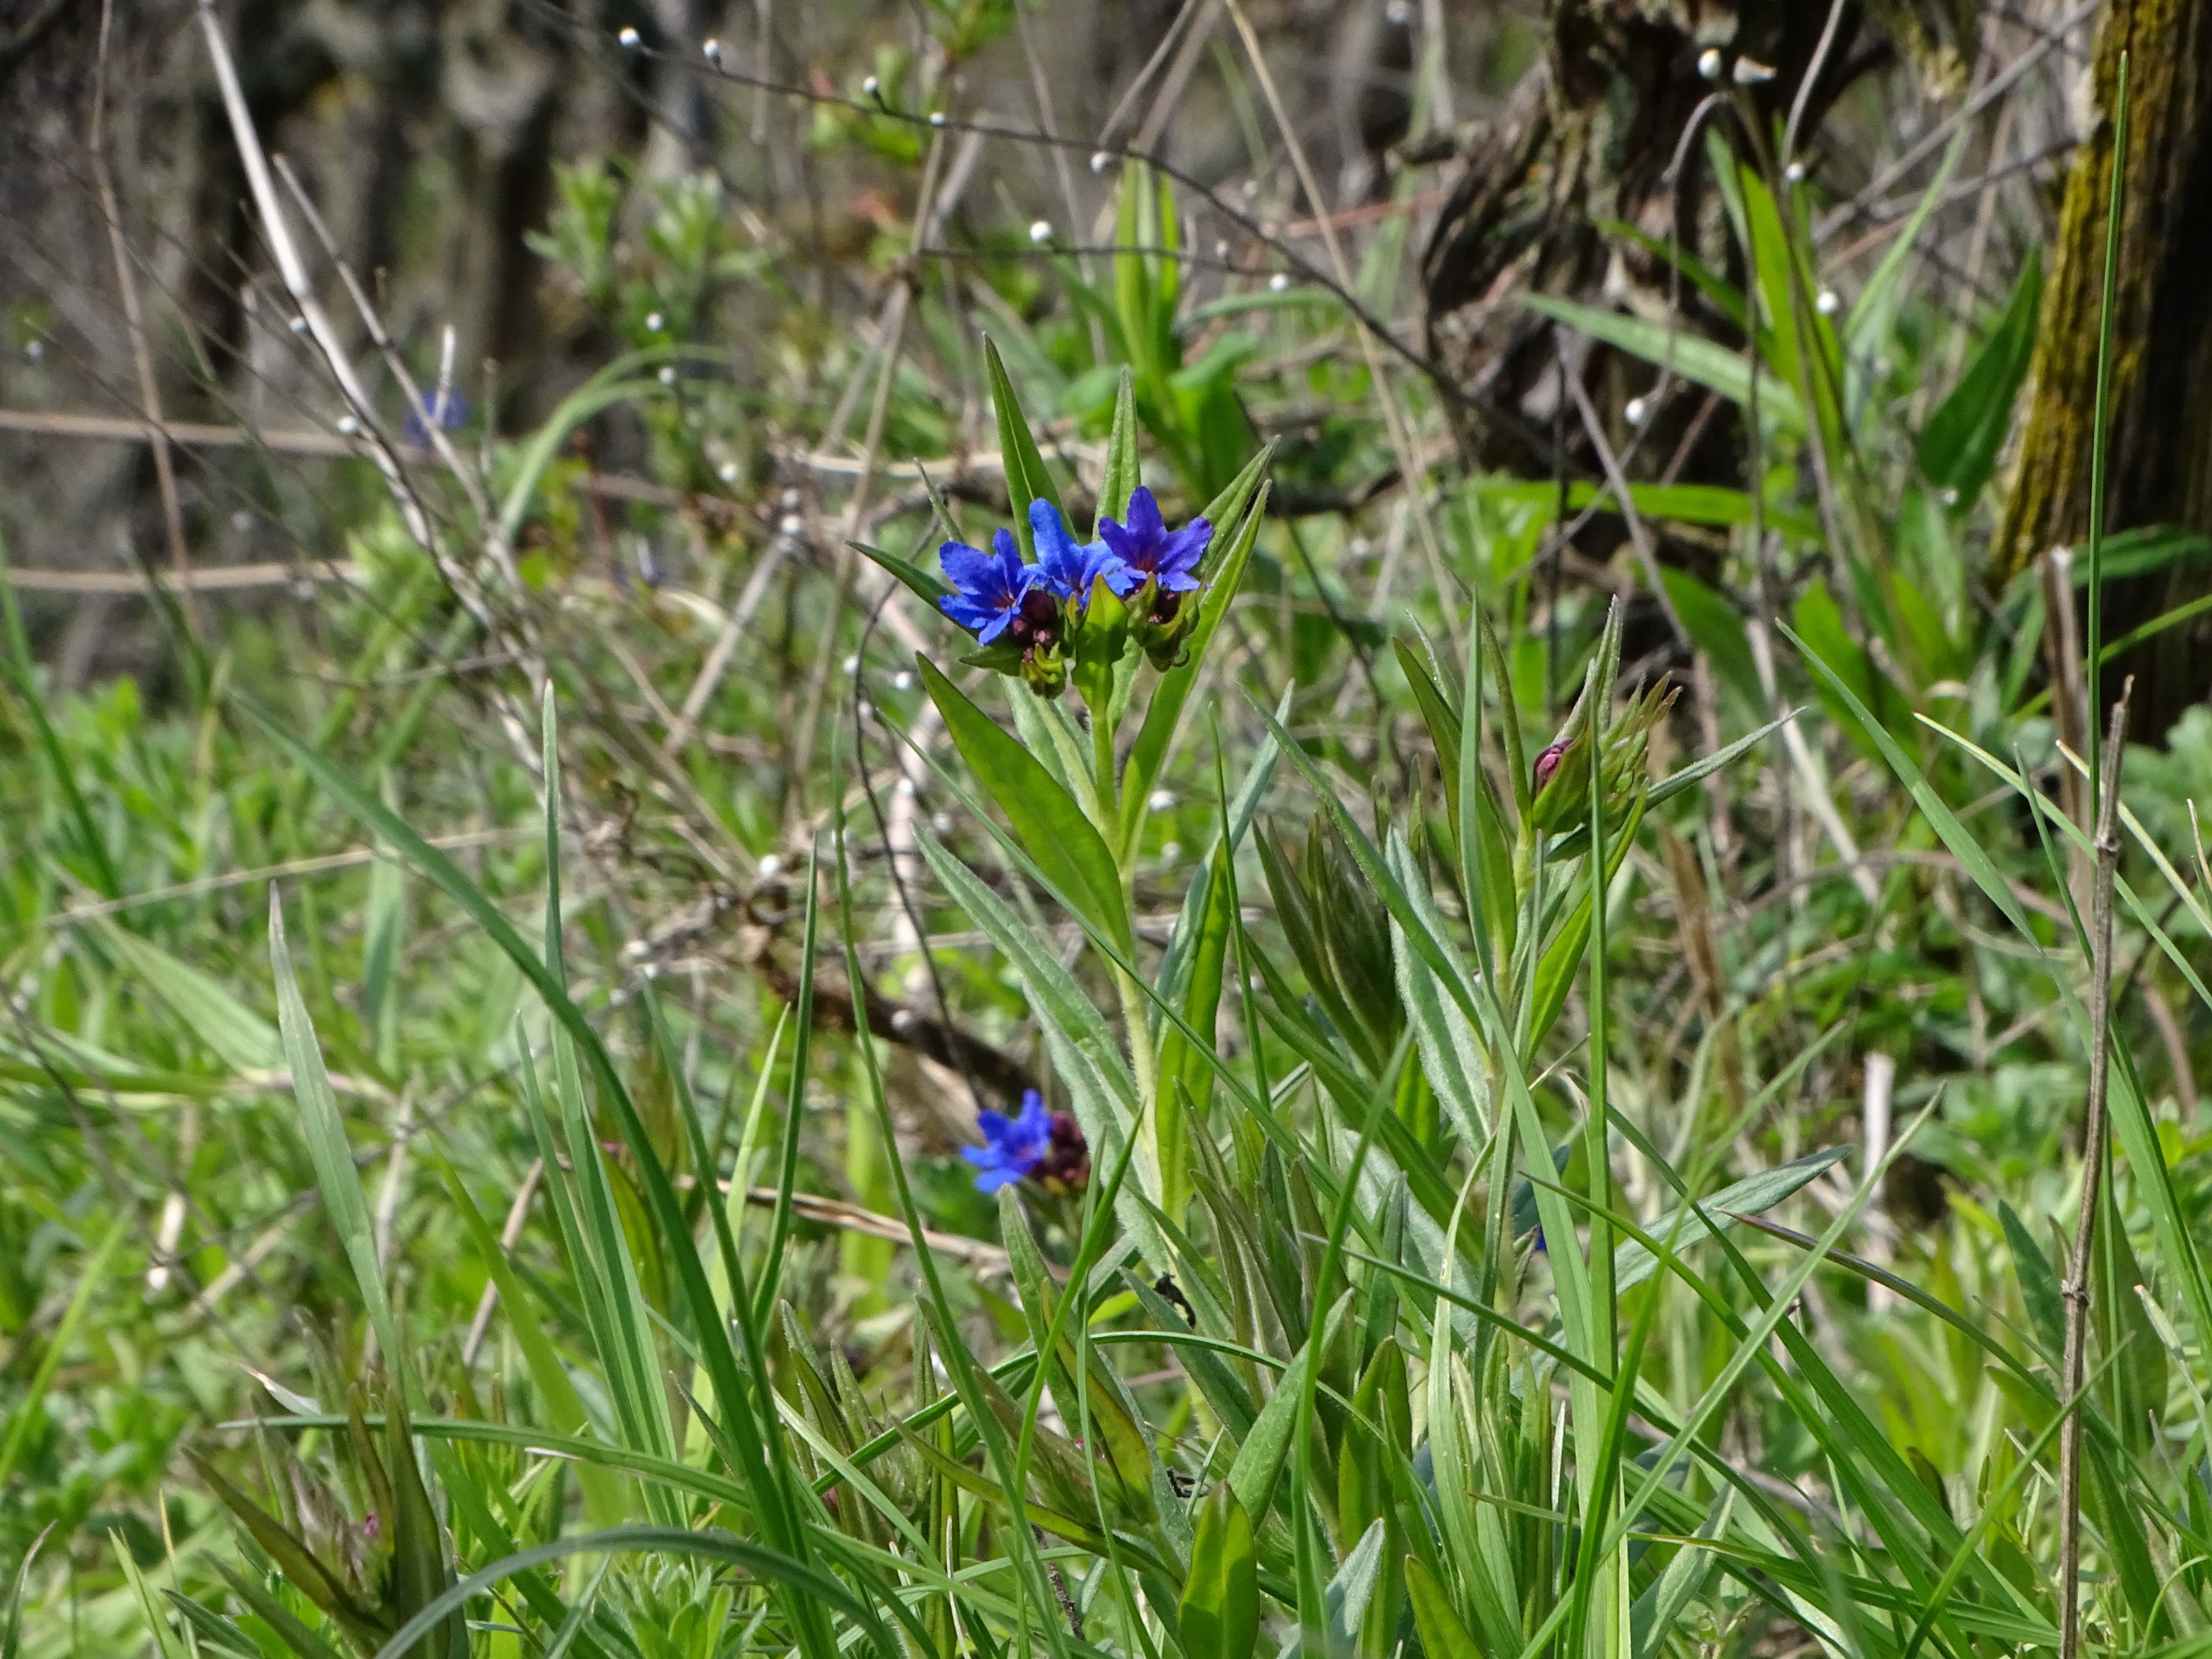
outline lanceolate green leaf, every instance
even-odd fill
[[[1029,511],[1031,501],[1042,498],[1059,508],[1060,500],[1017,398],[995,342],[985,337],[984,354],[989,386],[997,419],[1005,477],[1012,512],[1013,529],[1025,562],[1036,557]]]
[[[1551,295],[1534,294],[1522,296],[1522,302],[1529,308],[1657,366],[1664,367],[1741,404],[1747,402],[1753,382],[1752,368],[1743,355],[1705,338],[1640,318],[1593,308]],[[1805,410],[1795,390],[1762,368],[1756,379],[1761,415],[1798,434],[1806,431]]]
[[[1406,1561],[1407,1589],[1422,1645],[1431,1659],[1484,1659],[1483,1653],[1453,1607],[1441,1583],[1417,1557],[1408,1556]]]
[[[1216,1485],[1200,1511],[1189,1573],[1178,1610],[1184,1644],[1190,1655],[1229,1659],[1249,1659],[1258,1638],[1257,1562],[1250,1520],[1227,1482]]]
[[[903,557],[855,540],[848,545],[890,574],[933,610],[938,608],[939,601],[953,591],[941,580]]]
[[[1188,636],[1182,657],[1158,683],[1125,766],[1122,789],[1122,840],[1126,848],[1142,820],[1152,789],[1172,744],[1184,708],[1196,684],[1209,645],[1234,597],[1251,555],[1266,508],[1267,487],[1260,484],[1255,501],[1231,537],[1228,549],[1215,566],[1202,600],[1199,619]]]
[[[387,1364],[410,1399],[414,1389],[410,1350],[402,1340],[387,1297],[368,1207],[309,1016],[295,977],[284,934],[281,904],[272,885],[270,905],[269,938],[283,1048],[307,1142],[327,1212],[338,1233],[368,1318]]]
[[[270,1071],[283,1064],[283,1049],[276,1030],[215,979],[105,917],[89,925],[105,949],[149,988],[197,1037],[236,1072]]]
[[[1954,387],[1927,422],[1917,445],[1917,465],[1932,486],[1948,491],[1947,504],[1969,509],[1991,476],[2012,422],[2014,407],[2027,373],[2033,348],[2042,289],[2040,261],[2032,256],[2025,265],[2005,312]]]
[[[1707,1237],[1704,1217],[1710,1217],[1723,1227],[1741,1218],[1759,1215],[1788,1198],[1844,1158],[1849,1149],[1833,1146],[1747,1177],[1700,1201],[1697,1212],[1683,1217],[1674,1248],[1686,1249],[1692,1242]],[[1615,1253],[1614,1272],[1616,1288],[1624,1291],[1644,1282],[1655,1271],[1658,1261],[1644,1245],[1632,1239],[1620,1243]],[[1650,1232],[1663,1238],[1674,1236],[1678,1223],[1671,1214],[1652,1224]]]
[[[1094,540],[1099,536],[1098,524],[1109,518],[1119,523],[1127,520],[1129,497],[1140,481],[1138,447],[1139,431],[1132,374],[1126,366],[1119,375],[1113,421],[1109,434],[1104,471],[1091,533]]]
[[[1114,856],[1075,800],[1030,753],[975,705],[927,658],[916,658],[923,680],[962,756],[988,795],[1001,808],[1024,848],[1057,888],[1125,952],[1132,947],[1130,922]]]

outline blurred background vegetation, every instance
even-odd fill
[[[1192,1061],[1183,1105],[1247,1210],[1192,1208],[1194,1260],[1320,1228],[1366,1101],[1407,1066],[1392,1106],[1414,1196],[1441,1224],[1463,1182],[1510,1315],[1550,1281],[1469,1118],[1455,1119],[1397,915],[1334,802],[1437,877],[1437,902],[1471,943],[1482,901],[1460,879],[1462,711],[1489,701],[1466,750],[1509,804],[1606,659],[1613,604],[1620,685],[1653,782],[1731,754],[1630,821],[1600,933],[1535,889],[1531,956],[1559,945],[1519,1039],[1560,1180],[1585,1190],[1592,1030],[1608,1018],[1621,1211],[1666,1216],[1675,1165],[1721,1186],[1798,1167],[1742,1253],[1779,1284],[1826,1231],[1866,1270],[1799,1279],[1789,1373],[1858,1392],[1732,1397],[1712,1431],[1756,1489],[1793,1492],[1808,1534],[1864,1544],[1833,1583],[1637,1561],[1635,1652],[1905,1652],[1944,1549],[1988,1563],[2002,1620],[1935,1627],[1929,1645],[1978,1654],[2050,1633],[2049,1402],[1900,1282],[2017,1340],[2047,1393],[2092,1049],[2070,904],[2094,887],[2087,753],[2124,675],[2136,675],[2114,1025],[2145,1132],[2104,1199],[2094,1641],[2154,1651],[2202,1642],[2212,1534],[2191,1284],[2212,1204],[2198,1079],[2212,1043],[2212,920],[2193,798],[2212,784],[2212,7],[2150,0],[0,0],[0,1571],[20,1579],[24,1655],[313,1651],[222,1572],[311,1621],[322,1602],[264,1537],[239,1553],[228,1482],[268,1500],[364,1594],[386,1586],[369,1431],[237,1431],[242,1419],[312,1418],[387,1374],[331,1162],[278,1028],[264,915],[281,894],[366,1211],[372,1262],[444,1417],[546,1425],[572,1404],[600,1431],[621,1416],[591,1274],[609,1263],[555,1231],[545,1195],[588,1164],[652,1325],[661,1380],[705,1362],[638,1148],[607,1120],[549,1162],[534,1083],[553,1040],[545,1004],[480,916],[425,875],[403,820],[522,933],[564,940],[572,1000],[619,1054],[643,1131],[713,1255],[711,1179],[729,1182],[748,1261],[788,1304],[778,1376],[846,1454],[939,1391],[931,1353],[955,1330],[981,1359],[1028,1345],[1041,1285],[963,1158],[981,1112],[1067,1097],[1035,969],[978,911],[994,895],[1151,1062],[1176,1056],[954,780],[917,649],[951,671],[955,633],[854,544],[933,569],[945,523],[980,546],[1036,494],[997,378],[1026,412],[1071,524],[1127,498],[1108,468],[1123,369],[1145,479],[1171,523],[1218,502],[1263,450],[1271,488],[1254,509],[1249,564],[1197,673],[1180,737],[1120,809],[1133,950],[1182,971],[1211,880],[1233,879],[1212,957],[1224,1062],[1314,1128],[1310,1190]],[[705,1569],[665,1565],[577,1598],[624,1610],[581,1642],[533,1603],[471,1607],[483,1653],[744,1650],[766,1613]],[[603,1516],[607,1492],[527,1443],[469,1442],[432,1480],[447,1577],[505,1553],[447,1506],[465,1478],[510,1504],[509,1543]],[[1521,1382],[1497,1462],[1528,1640],[1572,1577],[1545,1400]],[[1251,1425],[1154,1346],[1115,1351],[1198,1503]],[[1656,1307],[1652,1400],[1685,1411],[1762,1304],[1752,1273]],[[993,1622],[973,1650],[1086,1641],[1135,1651],[1139,1601],[1097,1560],[1053,1567],[1063,1603]],[[1262,1262],[1282,1305],[1234,1339],[1290,1362],[1342,1262]],[[1089,1186],[1024,1188],[1056,1274],[1099,1212]],[[1921,1563],[1863,1515],[1851,1458],[1912,1486]],[[1270,1620],[1293,1640],[1290,1534],[1257,1516]],[[944,1328],[918,1312],[909,1214],[952,1268]],[[2091,437],[2101,360],[2113,413],[2094,590]],[[672,1445],[701,1468],[722,1449],[674,1384]],[[523,1286],[571,1395],[500,1310]],[[1104,1328],[1161,1316],[1118,1280],[1087,1310]],[[1401,1426],[1435,1491],[1425,1436],[1439,1396],[1416,1382]],[[891,1520],[817,1510],[872,1547],[903,1549]],[[1908,1584],[1879,1630],[1850,1611],[1875,1581]],[[933,1464],[878,1500],[927,1519]],[[2107,297],[2106,201],[2126,182],[2116,283]],[[1364,1301],[1363,1367],[1404,1317]],[[1725,1509],[1666,1514],[1668,1534],[1745,1525]],[[1450,1626],[1404,1614],[1404,1639],[1450,1651]],[[2126,148],[2115,145],[2124,49],[2134,76]],[[1387,1652],[1401,1620],[1336,1634]]]

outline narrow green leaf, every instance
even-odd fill
[[[1232,1490],[1247,1514],[1265,1516],[1274,1496],[1283,1467],[1290,1451],[1292,1433],[1301,1421],[1305,1376],[1311,1362],[1311,1349],[1303,1347],[1282,1376],[1239,1449],[1224,1484]]]
[[[1060,892],[1126,952],[1132,948],[1131,925],[1114,855],[1076,801],[1030,753],[975,705],[926,657],[916,656],[921,676],[958,749],[981,784],[1006,815],[1026,851]]]
[[[283,1051],[276,1030],[260,1015],[249,1009],[219,981],[104,916],[88,924],[109,953],[145,984],[196,1036],[236,1072],[272,1071],[282,1066]]]
[[[1250,1519],[1227,1482],[1216,1484],[1200,1510],[1190,1567],[1177,1612],[1183,1639],[1189,1654],[1213,1659],[1249,1659],[1259,1637],[1257,1561]]]
[[[2057,1274],[2033,1236],[2009,1203],[1999,1200],[1999,1216],[2030,1322],[2030,1333],[2055,1370],[2060,1361],[2063,1348],[2063,1298]]]
[[[1407,1555],[1405,1564],[1407,1589],[1422,1645],[1431,1659],[1485,1659],[1484,1654],[1451,1604],[1443,1585],[1417,1556]]]
[[[1126,520],[1130,495],[1140,483],[1138,443],[1139,432],[1132,372],[1125,365],[1118,378],[1114,415],[1109,439],[1103,475],[1091,533],[1093,540],[1101,534],[1098,526],[1109,518],[1119,523]]]
[[[180,1637],[145,1580],[120,1531],[110,1531],[109,1542],[124,1576],[143,1610],[149,1632],[153,1637],[160,1659],[192,1659],[193,1651]]]
[[[404,1399],[415,1400],[410,1352],[402,1340],[390,1306],[376,1253],[373,1223],[342,1117],[337,1109],[315,1033],[295,979],[285,939],[281,901],[272,883],[270,904],[270,945],[283,1050],[301,1117],[302,1131],[315,1167],[325,1210],[337,1231],[386,1364],[400,1382]]]
[[[988,336],[984,338],[984,354],[989,387],[996,415],[1005,476],[1012,512],[1013,527],[1024,562],[1034,561],[1036,555],[1029,512],[1032,501],[1042,497],[1058,509],[1061,502],[1020,405],[995,343]]]
[[[1853,362],[1873,358],[1889,338],[1901,298],[1902,279],[1911,261],[1928,220],[1941,204],[1966,149],[1971,130],[1961,122],[1923,195],[1849,313],[1844,331]]]
[[[1708,388],[1740,404],[1748,402],[1753,379],[1752,368],[1745,356],[1704,337],[1644,319],[1594,308],[1547,295],[1530,294],[1521,296],[1521,302],[1531,309]],[[1800,434],[1807,431],[1806,410],[1796,391],[1763,367],[1757,375],[1759,404],[1763,416]]]
[[[847,544],[894,577],[933,611],[938,609],[940,600],[953,592],[945,582],[904,557],[855,540]]]
[[[2011,426],[2014,404],[2027,376],[2034,345],[2042,289],[2041,261],[2032,255],[2024,267],[2003,314],[1964,372],[1957,386],[1931,415],[1920,436],[1916,456],[1923,475],[1961,511],[1971,507],[1991,477]]]
[[[1208,647],[1235,596],[1250,558],[1266,509],[1267,486],[1256,483],[1257,498],[1230,538],[1230,544],[1215,566],[1201,599],[1199,618],[1187,638],[1182,655],[1158,683],[1124,767],[1121,804],[1123,846],[1132,845],[1152,787],[1176,734],[1183,709],[1194,688]],[[1263,465],[1269,452],[1264,452],[1253,465]]]

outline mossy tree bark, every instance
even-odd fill
[[[2081,545],[2088,535],[2095,389],[2119,60],[2129,54],[2130,106],[2120,256],[2115,289],[2107,501],[2108,528],[2168,524],[2212,532],[2212,4],[2204,0],[2112,0],[2098,35],[2094,66],[2098,125],[2076,155],[2064,196],[2052,278],[2045,297],[2018,464],[1990,566],[1992,586],[2007,582],[2054,544]],[[2111,670],[2136,674],[2139,730],[2156,738],[2212,684],[2212,624],[2165,634]],[[2105,628],[2110,639],[2212,586],[2201,566],[2116,584],[2107,595]]]

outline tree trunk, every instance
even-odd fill
[[[2052,545],[2083,544],[2089,534],[2094,417],[2119,58],[2130,55],[2130,107],[2121,243],[2113,310],[2106,522],[2112,528],[2168,524],[2212,532],[2212,4],[2204,0],[2112,0],[2098,36],[2094,67],[2098,127],[2077,154],[2066,187],[2053,273],[2039,325],[2027,418],[2012,490],[1991,562],[1992,586],[2004,584]],[[2199,622],[2148,643],[2112,670],[2136,673],[2138,729],[2157,737],[2212,684],[2212,625]],[[2106,635],[2108,640],[2212,586],[2201,567],[2115,583],[2106,596]]]
[[[1514,292],[1531,289],[1589,300],[1620,298],[1624,277],[1639,309],[1663,308],[1670,288],[1663,262],[1601,228],[1610,219],[1723,264],[1735,263],[1702,158],[1693,150],[1679,181],[1667,177],[1688,125],[1710,93],[1739,85],[1739,64],[1752,80],[1745,92],[1761,125],[1786,120],[1808,73],[1818,75],[1807,99],[1800,153],[1837,97],[1865,71],[1902,52],[1931,79],[1960,81],[1975,27],[1972,0],[1673,0],[1656,5],[1627,0],[1549,0],[1545,54],[1513,93],[1504,112],[1463,149],[1462,169],[1424,258],[1430,348],[1462,383],[1539,430],[1553,422],[1560,402],[1551,325],[1510,302]],[[1468,413],[1462,434],[1477,465],[1540,473],[1553,470],[1514,423]],[[1557,429],[1579,473],[1591,473],[1571,418]],[[1735,465],[1724,424],[1711,422],[1713,466]],[[1711,81],[1699,70],[1709,51],[1719,73]],[[1664,433],[1652,447],[1663,456],[1674,446]],[[1820,48],[1833,11],[1833,38]],[[1719,319],[1694,313],[1717,331]]]

